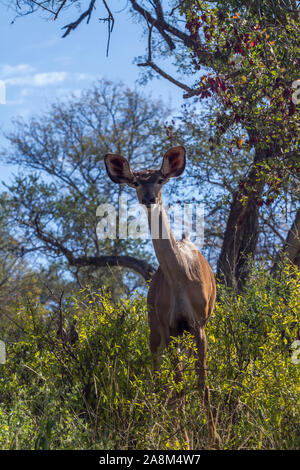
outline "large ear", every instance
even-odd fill
[[[133,174],[130,166],[126,158],[122,157],[121,155],[115,154],[107,154],[104,158],[105,163],[107,172],[112,181],[119,184],[124,183],[130,184],[133,178]]]
[[[184,171],[186,162],[185,153],[185,149],[181,146],[171,148],[163,157],[163,162],[160,170],[164,177],[167,178],[177,177],[181,175]]]

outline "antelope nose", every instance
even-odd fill
[[[155,202],[155,198],[143,198],[142,200],[142,204],[148,206],[146,205],[154,204]]]

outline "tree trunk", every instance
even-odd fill
[[[282,248],[278,252],[273,265],[271,272],[274,276],[276,274],[280,266],[280,262],[285,254],[290,262],[297,266],[300,270],[300,207],[296,214],[295,219],[289,231],[285,242]]]
[[[258,202],[263,192],[264,182],[258,175],[256,167],[254,166],[245,180],[243,189],[234,194],[223,240],[221,252],[218,260],[217,273],[217,278],[223,283],[238,290],[242,288],[246,281],[249,274],[249,262],[255,254],[259,231],[259,225],[258,221],[259,211],[259,207]],[[245,202],[241,201],[242,196],[246,197]],[[260,160],[257,158],[254,164]]]

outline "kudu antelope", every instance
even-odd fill
[[[153,170],[133,171],[125,158],[117,154],[106,154],[105,161],[107,172],[112,181],[119,184],[124,183],[136,189],[139,202],[146,207],[155,252],[160,265],[151,281],[147,299],[150,330],[150,347],[153,357],[155,369],[158,367],[163,349],[169,344],[170,338],[181,335],[185,330],[191,332],[196,339],[197,353],[196,370],[201,391],[203,395],[211,441],[214,442],[217,437],[209,400],[209,389],[205,383],[206,373],[206,360],[207,342],[204,328],[214,308],[216,293],[216,285],[213,273],[207,261],[188,237],[184,236],[181,241],[177,241],[172,233],[166,213],[162,204],[162,186],[172,178],[180,176],[184,172],[186,162],[185,149],[180,145],[169,150],[164,156],[160,170]],[[153,228],[150,223],[156,218],[159,222],[159,237],[153,237]],[[160,234],[169,234],[165,238]]]

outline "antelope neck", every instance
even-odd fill
[[[153,244],[156,255],[161,268],[170,284],[177,283],[178,279],[178,271],[182,270],[182,265],[180,251],[173,233],[171,229],[168,217],[162,203],[159,204],[153,205],[152,204],[151,209],[147,209],[148,220]]]

